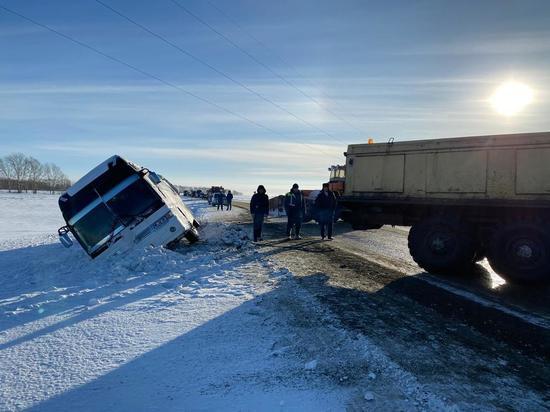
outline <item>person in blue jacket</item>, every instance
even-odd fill
[[[315,201],[315,205],[318,215],[318,221],[320,226],[321,236],[324,241],[326,233],[328,236],[328,240],[332,240],[334,216],[337,204],[337,200],[334,192],[330,191],[328,183],[324,183],[321,191],[318,195]]]
[[[263,185],[259,185],[256,192],[252,197],[250,204],[250,211],[253,217],[253,236],[254,242],[261,241],[263,240],[262,236],[262,232],[264,220],[268,215],[269,211],[269,199],[264,186]]]
[[[287,216],[287,228],[286,233],[289,240],[291,239],[292,228],[294,232],[295,239],[301,239],[300,234],[301,226],[304,214],[305,214],[305,200],[302,192],[300,191],[297,183],[295,183],[285,197],[285,209]]]
[[[232,210],[232,203],[233,195],[231,191],[232,190],[229,190],[226,196],[227,204],[227,206],[226,210]]]

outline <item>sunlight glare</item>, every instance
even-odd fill
[[[513,81],[509,81],[500,85],[495,91],[491,97],[490,102],[494,110],[498,113],[505,116],[512,116],[520,112],[529,104],[533,101],[534,94],[532,89],[525,84]]]

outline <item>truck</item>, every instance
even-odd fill
[[[327,182],[329,186],[329,190],[333,192],[338,200],[344,192],[345,182],[345,166],[339,165],[333,165],[328,168],[329,173],[329,181]],[[305,198],[306,206],[305,214],[303,220],[306,223],[312,220],[318,221],[318,212],[315,203],[317,197],[322,190],[307,190],[303,192]],[[342,212],[342,205],[338,202],[334,215],[334,222],[336,222],[340,219]]]
[[[328,184],[329,182],[329,189],[336,194],[336,196],[340,197],[344,191],[345,185],[345,166],[341,165],[333,165],[327,169],[330,173],[329,178]]]
[[[66,224],[58,230],[60,241],[69,248],[73,243],[69,233],[75,238],[83,249],[92,259],[120,254],[135,247],[151,245],[171,247],[184,238],[193,243],[199,240],[198,228],[199,224],[182,200],[176,188],[165,178],[146,168],[140,166],[115,154],[97,166],[70,187],[59,197],[59,206]]]
[[[356,230],[376,229],[386,225],[410,226],[408,241],[410,254],[419,266],[431,273],[457,272],[486,257],[494,271],[510,282],[532,282],[549,281],[550,274],[550,132],[542,132],[438,139],[349,145],[346,152],[345,189],[340,201],[345,209],[343,218]]]
[[[206,191],[206,198],[208,202],[208,204],[213,206],[217,206],[217,203],[213,203],[218,199],[215,199],[215,194],[219,193],[223,193],[225,192],[223,187],[221,186],[212,186],[211,188]]]

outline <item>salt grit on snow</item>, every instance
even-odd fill
[[[188,202],[189,206],[203,223],[201,242],[192,246],[183,244],[175,251],[158,248],[135,250],[121,258],[93,261],[76,245],[70,249],[64,249],[53,234],[62,223],[56,204],[56,196],[0,194],[0,222],[3,232],[0,242],[0,410],[72,411],[77,410],[111,411],[252,410],[331,410],[360,409],[374,405],[383,410],[452,410],[440,399],[424,390],[411,375],[401,370],[363,337],[350,338],[344,330],[339,329],[313,298],[297,287],[289,270],[279,266],[250,243],[247,231],[236,225],[227,224],[203,202]],[[17,205],[16,217],[6,212],[6,204]]]

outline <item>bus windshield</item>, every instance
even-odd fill
[[[108,206],[126,226],[136,219],[142,220],[160,208],[162,203],[159,197],[144,180],[138,179],[127,187],[116,194],[114,194],[112,198],[107,201]]]
[[[86,206],[69,221],[78,236],[90,254],[107,242],[115,235],[133,222],[143,220],[164,205],[162,200],[147,183],[136,174],[126,179],[102,196],[97,193],[96,199]]]
[[[86,246],[89,252],[93,251],[98,246],[104,244],[115,230],[119,229],[120,223],[116,217],[107,207],[104,203],[100,202],[98,204],[74,223],[73,228],[82,241]]]

